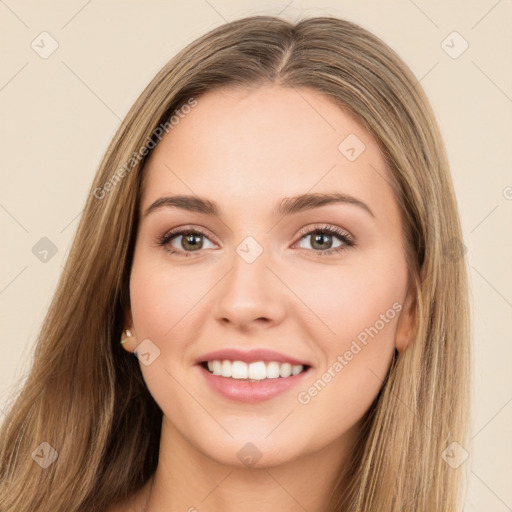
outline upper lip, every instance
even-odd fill
[[[311,366],[311,364],[293,357],[270,349],[262,348],[257,348],[246,351],[241,350],[238,348],[225,348],[209,352],[201,356],[196,360],[196,364],[202,363],[207,361],[220,360],[242,361],[248,363],[260,361],[274,361],[282,363],[288,363],[295,365]]]

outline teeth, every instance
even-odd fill
[[[303,370],[302,365],[295,365],[293,366],[292,367],[292,375],[294,376],[298,374]]]
[[[289,377],[292,373],[292,365],[289,363],[282,363],[284,364],[280,365],[280,376],[284,378],[285,377]]]
[[[220,374],[225,376],[227,377],[231,377],[232,375],[232,371],[230,361],[226,360],[221,362]]]
[[[267,379],[284,378],[301,373],[304,369],[304,365],[292,365],[289,363],[280,363],[275,361],[267,362],[262,361],[247,363],[241,361],[219,360],[207,361],[208,370],[214,374],[229,378],[251,380],[257,381]]]
[[[266,378],[266,366],[264,362],[260,361],[261,362],[254,362],[249,364],[248,369],[248,375],[249,379],[254,380],[261,380]],[[246,367],[248,365],[242,363]],[[236,363],[234,361],[233,365]],[[244,374],[244,378],[246,378]]]
[[[216,359],[213,363],[212,371],[214,375],[221,375],[221,362],[217,360]]]
[[[268,362],[266,366],[266,377],[269,378],[278,378],[280,375],[280,364],[277,362]]]
[[[248,367],[246,363],[239,361],[232,361],[234,362],[230,363],[231,368],[231,377],[235,379],[247,379],[248,375]],[[223,361],[223,363],[226,362],[230,362],[228,361]]]

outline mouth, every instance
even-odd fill
[[[312,367],[306,364],[297,365],[275,361],[256,361],[248,363],[236,360],[223,360],[218,359],[199,362],[196,366],[210,390],[224,398],[232,401],[253,404],[274,398],[297,386],[302,382],[304,387],[304,381],[312,371]]]
[[[243,361],[226,359],[222,360],[216,359],[217,360],[204,361],[199,364],[212,375],[234,380],[243,380],[249,382],[257,382],[274,379],[285,379],[305,372],[311,367],[306,364],[295,365],[289,362],[267,361],[259,361],[248,363]]]

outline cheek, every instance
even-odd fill
[[[165,339],[175,335],[186,322],[181,322],[185,318],[192,317],[200,299],[208,289],[207,277],[195,274],[191,276],[187,269],[171,269],[168,263],[166,264],[165,257],[156,257],[141,248],[135,255],[130,278],[130,298],[132,314],[138,335],[161,342]]]
[[[294,289],[299,297],[303,297],[311,310],[322,322],[312,322],[304,328],[316,329],[317,335],[311,337],[322,345],[323,351],[332,358],[334,352],[338,353],[347,349],[353,340],[359,339],[363,343],[369,339],[378,339],[380,342],[372,345],[382,346],[393,342],[396,328],[407,286],[407,268],[405,260],[398,247],[390,246],[368,254],[361,254],[347,260],[346,264],[335,266],[329,265],[301,273],[301,278],[294,281]],[[319,338],[318,333],[320,329],[325,332],[324,326],[329,328],[328,335]]]
[[[184,407],[190,400],[190,396],[181,384],[183,380],[181,372],[186,364],[190,364],[186,357],[186,350],[190,337],[186,331],[187,321],[194,311],[193,306],[198,300],[187,286],[187,281],[179,271],[170,272],[168,266],[164,266],[160,259],[148,254],[142,247],[135,252],[130,278],[130,295],[131,311],[138,341],[149,339],[155,345],[151,346],[157,355],[147,366],[140,360],[140,368],[145,382],[151,395],[164,413],[178,423],[182,421],[188,422],[182,429],[192,429],[195,422],[204,421],[199,410],[192,406]],[[176,411],[187,409],[187,414],[176,417]]]
[[[393,343],[399,313],[402,308],[400,302],[402,295],[401,290],[389,276],[382,273],[374,274],[370,272],[357,273],[352,271],[349,275],[338,278],[338,287],[334,279],[329,288],[321,299],[320,310],[325,312],[325,317],[334,334],[329,347],[335,346],[339,351],[348,349],[353,341],[359,341],[361,345],[373,350]],[[371,345],[367,342],[372,338],[379,341]]]
[[[331,268],[322,281],[318,281],[318,274],[302,281],[298,294],[312,299],[307,304],[322,322],[303,322],[303,328],[321,350],[322,358],[309,388],[302,389],[297,396],[299,403],[315,409],[335,421],[342,410],[343,420],[349,425],[361,417],[371,404],[382,386],[395,350],[395,333],[403,306],[402,302],[406,292],[407,272],[405,261],[391,253],[375,259],[375,264],[366,264],[339,267],[335,271]]]

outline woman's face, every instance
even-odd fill
[[[272,466],[323,450],[335,457],[352,445],[361,420],[381,388],[396,346],[402,351],[410,336],[414,308],[402,242],[399,210],[390,185],[391,178],[376,144],[362,125],[321,94],[312,90],[267,86],[251,89],[220,88],[196,99],[157,146],[147,164],[130,286],[131,307],[126,324],[134,332],[140,365],[146,384],[164,414],[163,426],[178,440],[216,461],[231,465]],[[240,352],[207,355],[226,348]],[[208,359],[215,373],[228,372],[217,376],[206,369]],[[279,354],[259,353],[255,350],[275,351]]]

